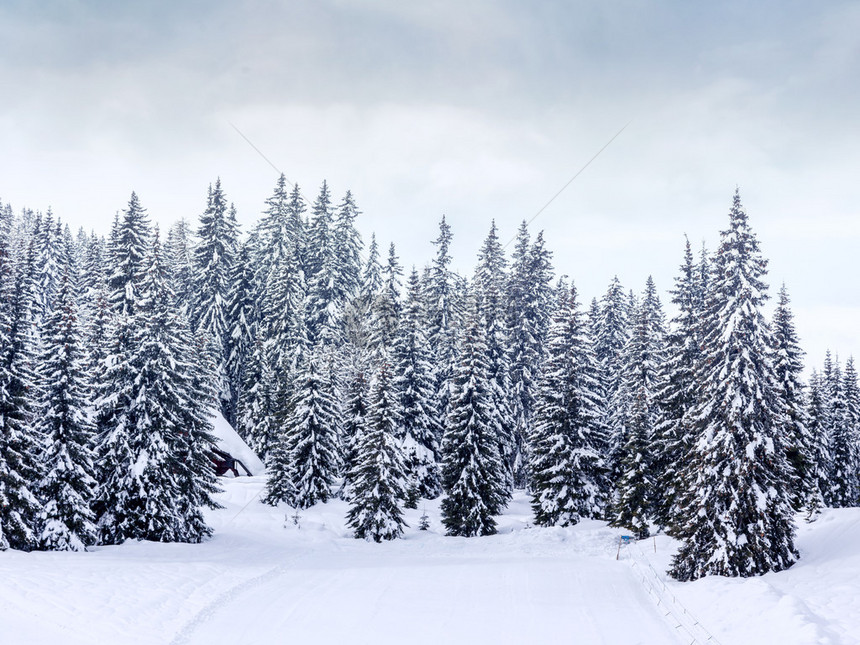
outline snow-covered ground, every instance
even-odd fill
[[[432,525],[427,533],[416,530],[421,509],[406,513],[410,526],[404,539],[379,545],[351,539],[344,525],[345,503],[336,501],[303,512],[296,527],[283,509],[273,509],[258,502],[262,477],[225,480],[224,509],[210,514],[216,536],[203,545],[137,543],[97,548],[88,554],[0,552],[0,642],[37,644],[280,643],[572,643],[647,644],[705,642],[709,632],[719,644],[860,644],[860,508],[826,512],[817,523],[801,526],[798,540],[803,559],[789,571],[748,580],[710,578],[683,585],[663,575],[676,544],[665,536],[622,548],[617,561],[619,531],[590,520],[570,529],[531,528],[527,499],[519,495],[499,522],[500,535],[473,539],[444,537],[435,502],[426,506]]]

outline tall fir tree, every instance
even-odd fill
[[[402,509],[406,496],[406,475],[401,443],[397,437],[401,434],[399,407],[390,365],[383,359],[371,386],[370,403],[364,430],[358,437],[355,461],[347,476],[348,482],[350,507],[346,517],[348,526],[353,529],[356,538],[379,542],[401,537],[405,523]]]
[[[791,477],[790,486],[793,508],[798,511],[808,504],[808,500],[815,495],[809,474],[812,466],[812,440],[809,434],[801,377],[804,368],[803,361],[804,353],[800,347],[799,339],[794,324],[788,293],[783,283],[778,295],[777,306],[773,316],[772,324],[774,344],[774,366],[780,390],[780,395],[786,411],[785,444]]]
[[[230,321],[228,317],[229,295],[238,242],[238,227],[235,210],[228,203],[219,178],[213,187],[210,185],[206,208],[200,217],[197,233],[197,243],[193,251],[193,270],[194,298],[191,310],[191,324],[193,329],[203,328],[214,340],[217,353],[216,372],[218,393],[225,416],[230,416],[231,401],[226,365],[229,348]]]
[[[845,388],[846,383],[838,356],[832,359],[828,351],[825,363],[824,373],[826,392],[827,428],[829,440],[830,464],[828,489],[825,494],[825,503],[829,506],[839,508],[855,506],[856,496],[856,476],[854,460],[855,451],[853,431],[851,427]]]
[[[38,546],[38,523],[41,506],[36,496],[34,486],[43,475],[39,461],[40,441],[32,422],[34,401],[32,384],[34,380],[31,367],[33,354],[32,313],[32,273],[26,272],[26,267],[16,266],[12,262],[13,223],[10,210],[4,208],[0,213],[0,550],[13,549],[30,550]]]
[[[666,337],[666,357],[659,367],[659,390],[656,394],[658,412],[654,430],[653,454],[654,474],[656,481],[654,488],[653,510],[656,523],[674,533],[679,528],[680,510],[684,493],[691,488],[685,481],[687,473],[684,467],[689,461],[693,445],[693,422],[691,414],[698,398],[696,375],[701,355],[701,321],[704,313],[700,291],[702,287],[689,240],[686,240],[684,259],[671,294],[677,313],[672,322],[672,326]]]
[[[230,288],[227,306],[227,321],[230,326],[226,341],[226,350],[225,372],[229,390],[227,401],[225,418],[234,428],[238,427],[238,406],[245,380],[245,370],[250,360],[253,349],[259,317],[258,304],[255,299],[256,284],[254,268],[251,263],[253,241],[247,241],[241,245],[234,261],[230,279]]]
[[[622,286],[616,275],[611,282],[600,302],[595,332],[595,351],[600,367],[604,404],[603,422],[607,433],[607,453],[610,483],[614,488],[621,474],[621,458],[625,441],[624,422],[628,402],[625,398],[626,392],[623,386],[624,351],[629,337],[628,303]]]
[[[332,496],[332,486],[339,467],[338,449],[339,437],[339,409],[326,371],[324,347],[308,344],[309,350],[302,353],[297,381],[288,406],[277,420],[281,425],[281,438],[272,455],[265,501],[272,504],[284,501],[297,508],[305,509],[319,502],[325,502]]]
[[[512,489],[514,484],[514,471],[517,454],[514,417],[511,401],[510,363],[508,354],[509,334],[506,316],[505,289],[507,280],[506,269],[507,264],[494,220],[479,253],[473,283],[474,295],[479,319],[484,322],[488,353],[488,366],[493,406],[498,412],[502,422],[499,434],[499,451],[505,465],[508,488]]]
[[[578,308],[575,287],[571,287],[561,294],[549,332],[547,362],[539,384],[535,415],[535,429],[531,439],[530,464],[532,498],[531,502],[536,524],[544,526],[567,526],[576,524],[583,518],[601,517],[604,505],[601,481],[605,476],[603,460],[601,455],[600,422],[601,402],[597,370],[584,315]]]
[[[395,388],[399,398],[404,456],[409,480],[407,485],[409,504],[414,504],[418,498],[436,498],[441,492],[439,466],[439,440],[441,433],[438,408],[434,399],[435,389],[433,379],[432,359],[423,323],[423,312],[421,304],[421,286],[417,271],[413,268],[407,287],[408,295],[394,352]]]
[[[144,275],[144,260],[149,244],[150,228],[149,219],[136,194],[132,191],[128,206],[115,221],[110,240],[108,255],[110,271],[108,278],[110,303],[117,314],[124,313],[129,316],[134,315],[135,309]]]
[[[649,536],[649,520],[653,516],[655,475],[653,450],[655,427],[658,415],[657,394],[660,389],[660,367],[665,361],[664,345],[665,331],[662,309],[653,280],[649,275],[644,293],[635,310],[631,312],[632,328],[625,352],[622,380],[626,400],[630,402],[630,410],[625,412],[622,423],[624,443],[620,451],[620,472],[617,495],[613,510],[615,525],[626,527],[642,538]]]
[[[41,532],[39,544],[45,549],[82,551],[96,542],[96,531],[91,507],[96,482],[92,475],[94,469],[91,448],[93,429],[88,418],[88,384],[85,376],[81,338],[72,285],[66,272],[60,283],[52,314],[44,320],[43,347],[38,358],[39,399],[37,407],[39,432],[45,437],[45,449],[41,456],[46,474],[39,485],[40,497],[46,501],[40,519]]]
[[[817,517],[825,505],[825,499],[829,493],[830,477],[830,471],[832,467],[832,459],[830,453],[826,399],[826,386],[823,382],[820,373],[813,369],[808,385],[806,400],[806,414],[808,421],[808,429],[810,440],[810,459],[809,470],[807,474],[809,496],[806,501],[807,509],[807,519],[811,520]]]
[[[701,396],[696,412],[697,436],[693,457],[699,471],[689,505],[683,510],[688,525],[684,542],[675,557],[670,574],[681,580],[692,580],[705,575],[752,576],[788,568],[797,558],[789,490],[786,485],[789,475],[784,446],[785,414],[772,361],[772,337],[761,310],[766,297],[766,264],[736,190],[729,216],[729,228],[723,231],[713,265],[713,284],[709,291],[708,312],[710,332],[705,341],[705,355],[700,372]]]
[[[445,492],[441,505],[442,521],[448,535],[469,537],[494,534],[497,528],[493,516],[502,511],[508,499],[503,463],[498,451],[497,426],[492,408],[487,365],[487,350],[482,325],[474,316],[465,333],[453,377],[453,394],[447,419],[442,449],[443,460],[442,477]]]
[[[517,234],[507,292],[508,305],[507,326],[510,340],[509,359],[516,454],[513,465],[515,485],[523,488],[527,483],[527,452],[533,417],[538,376],[540,372],[551,309],[551,288],[552,270],[549,252],[545,249],[542,233],[531,244],[526,222],[522,222]]]

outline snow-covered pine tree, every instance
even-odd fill
[[[850,454],[850,497],[852,506],[860,505],[860,392],[858,388],[857,373],[853,356],[849,356],[844,369],[842,390],[845,403],[845,423],[851,449]]]
[[[333,231],[333,217],[330,190],[324,180],[319,194],[312,207],[312,217],[306,239],[305,275],[307,282],[307,301],[305,305],[305,323],[309,340],[313,344],[333,345],[337,339],[339,313],[345,303],[340,300],[338,280],[338,259],[335,251]]]
[[[234,262],[230,278],[230,289],[227,307],[227,320],[230,327],[227,337],[227,349],[225,369],[229,392],[227,401],[225,418],[235,429],[238,425],[238,405],[245,379],[245,369],[250,359],[250,355],[253,350],[259,316],[258,304],[255,299],[256,292],[255,271],[251,263],[253,238],[240,246]]]
[[[346,517],[348,526],[353,529],[356,538],[379,542],[400,537],[405,525],[402,508],[406,497],[406,476],[401,444],[397,436],[401,434],[399,407],[390,366],[384,357],[371,384],[370,403],[364,431],[358,437],[355,461],[347,476],[350,506]]]
[[[439,412],[434,399],[435,390],[430,350],[424,328],[420,281],[417,271],[413,268],[407,283],[407,297],[394,354],[395,388],[398,394],[401,416],[403,450],[409,479],[407,500],[411,504],[422,498],[433,499],[441,493],[441,484],[438,464],[441,427],[438,417]]]
[[[200,217],[197,233],[197,243],[193,249],[194,296],[190,319],[192,329],[202,328],[213,338],[217,352],[216,373],[216,385],[223,412],[229,417],[231,404],[226,367],[229,345],[230,326],[228,316],[229,296],[232,274],[238,246],[238,226],[234,207],[229,206],[219,178],[213,188],[210,184],[206,208]]]
[[[38,519],[41,507],[34,493],[43,472],[37,456],[40,452],[39,440],[31,423],[32,416],[34,376],[30,368],[32,355],[31,306],[30,300],[32,275],[25,272],[23,267],[15,267],[12,260],[12,233],[13,221],[11,209],[1,209],[0,214],[0,550],[13,549],[32,550],[38,546]]]
[[[445,492],[441,505],[442,522],[448,535],[469,537],[494,534],[496,530],[496,522],[492,516],[502,511],[508,499],[504,471],[505,467],[498,452],[498,422],[493,410],[488,373],[486,342],[484,336],[484,326],[474,313],[465,333],[453,374],[452,394],[442,447],[442,479]]]
[[[493,407],[498,411],[502,424],[499,436],[499,452],[506,466],[507,487],[512,490],[514,483],[514,467],[517,455],[515,432],[515,424],[511,402],[511,386],[508,350],[509,338],[506,317],[505,289],[507,281],[504,251],[498,237],[495,220],[478,254],[478,263],[473,280],[473,289],[479,319],[486,323],[487,357]]]
[[[144,259],[149,245],[150,227],[147,215],[136,194],[132,192],[127,208],[122,212],[122,216],[115,219],[108,250],[108,265],[110,273],[108,279],[108,291],[110,303],[117,314],[124,312],[129,316],[135,315],[135,308],[144,274]]]
[[[178,391],[183,403],[180,412],[174,451],[177,462],[174,472],[178,488],[178,509],[182,519],[180,541],[197,543],[212,535],[212,530],[206,522],[203,512],[203,508],[216,509],[221,507],[212,496],[221,491],[209,457],[216,446],[210,414],[218,407],[214,379],[216,370],[213,358],[217,353],[216,341],[201,327],[192,337],[185,320],[180,317],[176,321],[179,328],[179,342],[177,347],[179,371]]]
[[[403,273],[393,242],[389,248],[388,260],[382,272],[383,285],[380,291],[376,294],[370,312],[370,329],[368,339],[368,348],[373,359],[377,364],[382,360],[382,356],[388,353],[393,348],[397,333],[402,306],[400,301],[401,277]]]
[[[367,374],[368,367],[357,352],[351,356],[354,361],[350,368],[346,383],[345,401],[343,412],[343,431],[341,441],[341,452],[344,472],[348,473],[352,470],[366,424],[368,409],[369,386]]]
[[[654,431],[653,454],[654,475],[656,479],[653,508],[655,522],[675,534],[679,527],[681,498],[691,487],[684,481],[688,473],[684,466],[688,464],[694,441],[691,414],[698,397],[696,374],[700,357],[703,308],[699,291],[701,287],[689,240],[686,240],[683,262],[671,293],[677,312],[666,338],[666,357],[659,367],[660,388],[656,395],[658,413]]]
[[[424,297],[427,320],[427,337],[433,353],[434,377],[441,415],[446,415],[451,395],[451,382],[452,368],[456,350],[455,337],[455,313],[453,299],[453,276],[450,266],[451,261],[450,246],[453,236],[444,214],[439,225],[439,235],[432,243],[438,248],[429,270]]]
[[[83,370],[83,354],[73,291],[67,271],[59,284],[51,315],[44,320],[42,334],[43,346],[38,357],[39,400],[36,407],[39,432],[44,436],[44,451],[41,457],[45,475],[39,486],[39,495],[45,501],[40,520],[41,534],[39,538],[40,547],[50,550],[66,550],[81,551],[95,542],[96,536],[93,513],[91,508],[96,482],[93,476],[93,458],[91,447],[93,429],[88,418],[88,382]]]
[[[843,375],[838,356],[833,359],[828,351],[825,362],[824,373],[826,392],[827,426],[831,462],[829,472],[829,486],[824,498],[827,506],[839,508],[855,506],[855,486],[856,474],[854,468],[854,457],[855,453],[853,432],[850,423]]]
[[[605,405],[603,419],[608,441],[607,466],[609,470],[609,482],[612,488],[616,487],[622,471],[621,458],[626,437],[623,422],[628,410],[623,383],[624,352],[629,336],[628,303],[622,286],[616,275],[611,282],[600,302],[594,340],[595,353],[600,367],[601,382]]]
[[[806,417],[808,421],[808,432],[810,439],[810,466],[807,476],[809,496],[806,501],[807,513],[807,519],[812,520],[817,516],[825,505],[825,498],[829,491],[831,463],[826,402],[826,386],[822,381],[821,374],[814,369],[810,377],[806,394]]]
[[[192,464],[183,465],[177,457],[181,424],[187,423],[191,396],[188,391],[188,367],[181,343],[185,333],[174,308],[174,297],[168,286],[157,230],[146,257],[144,278],[140,286],[140,299],[130,303],[136,314],[130,317],[125,309],[119,314],[111,352],[107,359],[96,407],[100,433],[98,445],[99,486],[96,507],[102,541],[111,545],[128,539],[143,539],[155,541],[199,541],[201,535],[182,499],[185,483],[180,481]]]
[[[355,222],[360,213],[352,193],[348,190],[337,208],[333,223],[333,229],[334,251],[336,259],[336,300],[342,307],[358,293],[361,281],[361,251],[363,243],[360,235],[355,227]]]
[[[41,222],[41,226],[34,232],[34,239],[36,252],[33,278],[35,298],[34,321],[37,326],[41,327],[42,321],[52,314],[63,273],[64,253],[62,237],[62,225],[59,219],[54,220],[52,212],[49,208]]]
[[[671,575],[680,580],[692,580],[709,574],[746,577],[786,569],[799,557],[794,545],[794,528],[788,486],[789,475],[784,446],[785,415],[771,358],[772,337],[761,310],[766,297],[766,264],[736,190],[729,216],[729,228],[721,233],[720,244],[714,260],[708,310],[710,332],[704,343],[705,355],[700,373],[701,395],[696,411],[697,437],[693,456],[698,474],[688,507],[683,510],[688,524],[684,531],[685,540],[674,559]]]
[[[303,217],[306,207],[297,185],[293,185],[293,190],[288,193],[286,179],[282,174],[278,179],[273,195],[266,200],[266,208],[255,231],[256,239],[252,264],[256,270],[257,292],[256,297],[264,327],[268,330],[275,318],[283,318],[282,308],[287,302],[285,294],[291,292],[288,288],[285,292],[284,285],[295,283],[297,276],[303,276],[304,254],[304,221]],[[294,310],[289,309],[288,319]]]
[[[309,350],[301,353],[297,379],[289,404],[277,418],[281,428],[280,440],[272,455],[265,502],[275,505],[282,500],[297,508],[305,509],[319,502],[325,502],[332,496],[331,488],[338,470],[339,411],[325,363],[325,347],[308,344]]]
[[[791,476],[790,487],[793,508],[798,511],[806,505],[809,498],[813,495],[809,475],[812,460],[811,453],[811,439],[808,429],[808,420],[804,404],[802,378],[804,353],[800,346],[793,320],[793,315],[789,305],[790,300],[784,283],[778,294],[777,306],[773,316],[772,327],[774,343],[774,366],[786,415],[785,438],[785,445]]]
[[[277,409],[276,392],[278,382],[273,368],[272,345],[264,340],[262,330],[258,327],[248,361],[244,369],[243,384],[237,403],[237,431],[261,459],[267,462],[270,452],[277,441],[277,425],[275,418]]]
[[[176,222],[169,228],[164,247],[165,261],[169,269],[168,273],[171,287],[177,301],[177,309],[187,316],[192,313],[190,309],[195,300],[195,274],[192,247],[192,232],[189,223],[183,218]]]
[[[662,309],[653,280],[649,275],[644,293],[635,310],[631,311],[631,330],[625,353],[622,374],[622,387],[631,407],[625,413],[623,421],[625,442],[620,451],[620,477],[617,484],[617,497],[613,505],[613,525],[627,527],[642,539],[649,536],[649,519],[653,514],[653,492],[655,481],[652,448],[654,441],[654,430],[658,414],[656,396],[661,387],[660,379],[660,367],[665,361],[665,329]]]
[[[601,481],[605,476],[603,460],[598,450],[602,444],[600,436],[600,419],[601,405],[595,358],[593,354],[584,315],[578,308],[575,287],[571,285],[568,292],[562,294],[550,328],[547,349],[547,360],[539,385],[535,411],[535,425],[531,440],[529,468],[532,494],[532,505],[536,524],[544,526],[568,526],[578,523],[581,518],[596,518],[601,515],[604,504]]]
[[[550,318],[552,289],[551,285],[552,275],[549,252],[545,250],[542,232],[531,245],[526,222],[522,222],[517,234],[507,292],[508,309],[507,314],[507,325],[510,349],[509,359],[517,456],[514,465],[515,486],[524,487],[527,483],[527,460],[528,438],[531,431],[538,377],[544,352],[544,345]]]

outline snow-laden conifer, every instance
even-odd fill
[[[616,275],[599,303],[598,317],[595,323],[595,353],[599,363],[604,401],[603,422],[607,432],[608,450],[607,458],[611,485],[616,485],[622,469],[621,463],[622,451],[626,438],[624,430],[624,419],[628,410],[625,390],[623,386],[624,351],[629,337],[628,302],[621,284]]]
[[[808,504],[810,497],[815,495],[810,477],[810,471],[812,467],[812,440],[809,434],[807,413],[805,409],[801,376],[804,368],[803,361],[804,352],[801,348],[793,320],[793,314],[789,306],[790,300],[784,283],[778,294],[777,306],[773,316],[772,326],[774,342],[774,366],[780,391],[780,397],[785,407],[786,418],[785,433],[785,445],[791,477],[790,484],[793,508],[799,510]]]
[[[854,432],[851,426],[846,395],[846,383],[838,357],[832,358],[828,350],[824,368],[824,383],[826,390],[826,415],[830,460],[828,488],[825,493],[825,502],[828,506],[840,508],[855,506],[856,486]]]
[[[445,492],[441,505],[442,520],[448,535],[467,537],[496,533],[496,523],[493,516],[502,511],[508,499],[503,463],[499,454],[497,434],[498,423],[492,408],[483,326],[474,314],[464,334],[453,376],[452,395],[442,447],[442,479]]]
[[[494,220],[480,251],[473,281],[473,289],[479,319],[484,321],[486,329],[488,367],[493,408],[497,411],[502,423],[498,438],[500,454],[506,467],[507,487],[512,490],[514,484],[514,472],[517,453],[514,416],[511,401],[511,385],[508,349],[509,345],[509,333],[506,316],[505,289],[507,280],[506,269],[507,263]]]
[[[230,288],[227,309],[227,319],[229,326],[226,342],[226,355],[225,370],[228,387],[228,394],[225,419],[235,428],[238,424],[238,404],[245,380],[245,370],[253,350],[259,318],[259,310],[255,299],[256,291],[255,272],[251,262],[252,253],[251,249],[253,240],[241,245],[234,261],[230,279]]]
[[[319,502],[326,502],[332,496],[332,486],[339,469],[338,453],[340,414],[326,363],[325,347],[308,345],[309,349],[301,354],[296,380],[288,406],[278,420],[280,426],[278,444],[273,450],[270,462],[266,501],[272,505],[284,500],[298,509],[305,509]]]
[[[813,369],[806,391],[805,406],[808,423],[810,467],[807,475],[808,487],[807,491],[809,495],[806,502],[807,512],[807,518],[811,520],[817,516],[825,505],[830,483],[830,472],[832,465],[828,427],[828,415],[826,399],[826,387],[819,372]]]
[[[665,333],[662,309],[653,280],[649,275],[641,300],[631,314],[630,336],[624,353],[624,364],[622,370],[622,386],[625,400],[630,404],[625,412],[622,423],[624,442],[619,451],[620,459],[616,498],[613,505],[613,524],[628,528],[641,538],[649,536],[649,520],[653,515],[654,486],[656,482],[653,451],[655,427],[658,415],[657,394],[661,388],[660,367],[665,361]]]
[[[406,497],[406,476],[401,443],[397,438],[401,433],[399,407],[390,366],[384,359],[375,375],[370,391],[370,402],[365,426],[357,441],[357,450],[352,468],[347,475],[348,497],[350,506],[346,517],[348,526],[353,529],[356,538],[379,542],[400,537],[405,525],[402,508]]]
[[[686,519],[685,540],[674,559],[671,575],[681,580],[691,580],[706,575],[753,576],[790,567],[797,558],[784,444],[785,414],[771,357],[772,337],[761,310],[766,297],[766,264],[736,191],[730,212],[728,229],[723,231],[714,262],[707,314],[710,320],[700,375],[701,394],[695,414],[697,435],[693,457],[697,478],[684,515]]]
[[[578,310],[575,287],[571,286],[561,297],[550,328],[547,350],[547,360],[539,385],[535,414],[535,426],[531,441],[529,470],[531,479],[532,503],[536,523],[544,526],[577,524],[581,518],[595,518],[601,516],[603,505],[601,480],[605,477],[603,460],[600,454],[600,415],[601,405],[595,361],[583,313]]]
[[[419,276],[413,268],[407,284],[408,295],[394,352],[394,381],[400,407],[403,449],[408,482],[408,501],[413,504],[419,498],[435,498],[442,492],[438,462],[441,425],[438,419],[439,412],[434,396],[435,391],[430,350],[423,326]]]
[[[51,315],[43,323],[43,347],[38,358],[39,400],[36,407],[38,430],[44,437],[44,452],[41,456],[45,474],[38,491],[45,503],[40,518],[40,546],[45,549],[81,551],[95,542],[96,534],[93,512],[91,508],[96,482],[93,476],[93,456],[91,450],[93,429],[88,418],[88,382],[83,370],[84,365],[77,310],[67,272],[60,284]]]
[[[522,222],[517,234],[507,291],[507,328],[509,336],[509,361],[512,396],[512,411],[515,427],[514,433],[517,453],[513,467],[516,485],[521,487],[527,484],[527,453],[534,412],[535,398],[551,311],[552,277],[551,254],[545,249],[542,231],[531,244],[526,222]]]
[[[130,316],[134,314],[145,270],[144,260],[149,245],[150,225],[146,210],[142,207],[136,194],[132,192],[127,208],[115,220],[108,249],[109,283],[109,299],[116,314],[123,312]]]
[[[12,265],[12,218],[9,209],[1,209],[0,214],[0,551],[9,548],[30,550],[38,546],[38,518],[41,508],[34,490],[43,474],[38,458],[41,448],[38,436],[32,424],[34,374],[31,369],[33,349],[32,342],[32,283],[31,274]]]

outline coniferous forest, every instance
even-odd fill
[[[492,222],[470,276],[451,270],[452,229],[442,217],[432,259],[423,264],[361,238],[355,226],[360,210],[350,191],[338,202],[325,182],[312,202],[281,176],[256,225],[243,233],[220,180],[210,187],[199,218],[159,231],[134,192],[108,232],[73,232],[56,216],[0,204],[0,549],[75,550],[132,539],[196,543],[212,535],[203,510],[215,507],[219,485],[208,456],[214,445],[211,411],[216,408],[268,465],[263,503],[303,509],[338,496],[349,502],[348,525],[356,537],[379,542],[400,537],[406,509],[439,496],[446,534],[467,537],[492,534],[515,488],[527,490],[537,526],[570,526],[585,518],[602,519],[641,538],[662,530],[682,542],[669,573],[681,581],[712,574],[746,577],[784,569],[796,562],[795,520],[813,520],[822,508],[860,505],[860,396],[855,365],[829,353],[804,383],[804,361],[786,287],[769,294],[767,262],[736,190],[716,250],[679,248],[677,276],[669,291],[674,315],[669,321],[651,278],[632,289],[613,278],[601,296],[588,300],[566,276],[557,278],[543,234],[521,226],[508,257]]]

